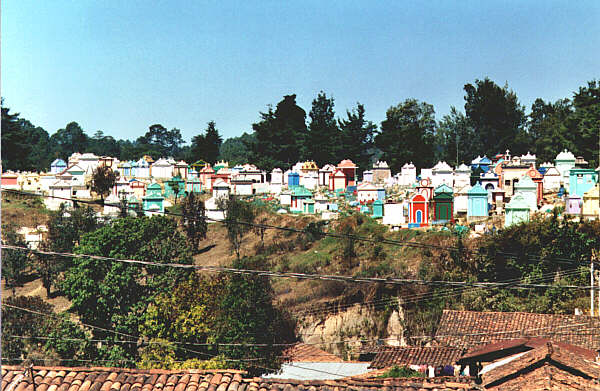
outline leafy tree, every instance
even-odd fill
[[[190,160],[196,161],[201,159],[213,165],[217,160],[219,156],[221,146],[223,142],[222,138],[219,134],[214,121],[209,121],[204,134],[200,134],[192,138],[192,141],[189,153],[190,153]]]
[[[175,285],[188,279],[190,271],[185,269],[147,265],[135,265],[127,263],[100,260],[83,257],[73,259],[73,265],[66,272],[61,288],[72,303],[72,308],[79,316],[82,322],[131,334],[136,333],[142,320],[142,316],[148,305],[160,294],[171,291]],[[173,263],[192,264],[191,249],[186,238],[177,230],[177,225],[174,220],[164,216],[143,217],[128,217],[115,220],[109,225],[83,236],[75,250],[78,254],[97,255],[122,259],[133,259],[158,263]],[[113,361],[113,365],[124,365],[137,357],[136,345],[105,345],[99,349],[99,358]],[[94,329],[94,336],[104,340],[116,337]]]
[[[50,164],[51,154],[49,147],[49,137],[47,132],[41,127],[36,127],[28,121],[19,117],[19,114],[11,113],[9,108],[4,106],[4,102],[2,99],[2,136],[1,143],[3,168],[6,170],[35,170],[40,171],[48,168]]]
[[[5,286],[11,288],[13,296],[15,295],[15,288],[22,282],[30,262],[26,251],[5,248],[2,253],[2,277],[5,283]],[[3,224],[2,229],[2,241],[4,244],[21,247],[27,247],[27,243],[20,235],[16,233],[14,225]]]
[[[178,177],[177,178],[173,178],[167,182],[174,194],[175,200],[175,204],[177,204],[177,200],[179,196],[179,194],[183,189],[181,188],[179,180],[182,178]]]
[[[26,155],[27,147],[23,139],[21,129],[19,117],[19,113],[10,113],[10,109],[4,106],[4,101],[2,98],[1,116],[2,138],[1,137],[2,164],[5,170],[15,170],[19,168],[18,163],[20,158]]]
[[[62,203],[58,211],[52,212],[47,225],[48,231],[46,240],[41,243],[40,247],[44,250],[56,252],[71,253],[83,234],[96,230],[100,225],[92,208],[88,207],[67,210],[66,206]],[[33,263],[33,268],[41,278],[43,286],[46,290],[47,296],[51,298],[51,288],[58,285],[60,279],[61,273],[65,271],[70,263],[70,258],[52,255],[36,254]]]
[[[60,129],[50,137],[50,141],[54,146],[56,155],[66,161],[70,155],[76,152],[85,152],[88,148],[89,142],[89,138],[77,122],[69,122],[64,129]]]
[[[222,345],[217,352],[228,359],[261,359],[257,361],[229,361],[227,366],[247,370],[252,374],[257,375],[265,372],[265,367],[277,369],[281,367],[281,354],[284,347],[276,344],[284,344],[293,342],[297,339],[294,334],[295,326],[288,313],[274,305],[274,293],[268,276],[262,276],[230,273],[219,278],[223,281],[219,285],[225,287],[219,295],[217,316],[211,332],[210,340],[222,344],[242,343],[249,346]],[[265,270],[267,267],[265,257],[246,258],[234,260],[232,267],[238,269]]]
[[[599,158],[600,138],[600,83],[595,80],[588,82],[587,87],[580,87],[578,92],[573,96],[573,102],[574,112],[569,119],[570,127],[576,135],[575,141],[577,154],[581,155],[590,162],[592,167],[597,167],[600,163]]]
[[[223,201],[224,205],[222,207],[225,211],[225,222],[227,230],[227,234],[232,250],[235,251],[237,258],[240,259],[240,252],[244,236],[253,229],[251,225],[254,221],[255,217],[255,212],[252,205],[239,199],[232,195],[228,200]]]
[[[212,163],[216,162],[219,155],[220,148],[223,142],[222,138],[219,134],[214,121],[210,121],[205,131],[204,141],[206,148],[206,158],[205,160]]]
[[[383,153],[383,157],[394,172],[400,171],[403,164],[412,161],[417,167],[427,167],[431,165],[433,160],[433,143],[435,128],[434,110],[432,105],[412,99],[407,99],[403,103],[390,107],[386,113],[386,118],[381,125],[381,131],[375,138],[375,144]]]
[[[322,90],[313,101],[311,110],[309,116],[311,119],[305,139],[303,142],[304,158],[308,160],[313,160],[320,166],[329,163],[337,162],[340,154],[340,132],[335,119],[334,104],[334,99],[331,97],[328,98]]]
[[[430,250],[422,250],[429,261],[421,263],[418,277],[426,280],[469,281],[501,281],[512,280],[527,283],[539,282],[541,278],[553,277],[547,284],[566,285],[587,285],[589,281],[589,261],[594,250],[600,247],[600,221],[573,222],[558,216],[556,208],[551,218],[537,216],[530,221],[498,231],[492,235],[487,235],[472,244],[463,243],[459,236],[455,247],[459,250],[434,253]],[[589,301],[586,291],[567,289],[554,289],[542,288],[515,290],[503,288],[493,289],[467,289],[459,296],[449,297],[447,288],[433,286],[419,291],[407,291],[402,294],[427,294],[431,299],[404,304],[407,322],[407,335],[432,335],[443,309],[466,309],[478,311],[514,311],[548,313],[572,314],[575,308],[585,308]],[[478,249],[475,254],[472,249]]]
[[[474,129],[477,142],[481,147],[484,154],[491,156],[509,149],[515,154],[525,153],[530,142],[524,129],[526,119],[523,106],[519,103],[516,94],[506,86],[500,87],[487,77],[483,80],[476,80],[474,85],[469,83],[464,86],[465,94],[465,108],[466,116]]]
[[[426,374],[412,369],[406,366],[399,366],[395,365],[378,377],[383,378],[403,378],[426,377]]]
[[[192,274],[190,279],[177,285],[172,291],[161,294],[149,306],[143,315],[143,321],[140,325],[140,334],[150,340],[150,345],[141,352],[141,366],[150,366],[151,361],[156,360],[155,366],[170,368],[185,367],[194,364],[199,368],[233,368],[250,370],[252,374],[263,374],[265,367],[279,369],[282,346],[278,345],[295,341],[294,325],[289,315],[274,305],[274,294],[268,277],[233,274],[224,274],[208,277]],[[233,263],[233,268],[260,269],[265,267],[263,258],[244,258]],[[265,346],[225,346],[232,343]],[[177,341],[181,344],[172,344],[167,341]],[[188,347],[196,344],[193,349],[187,349],[185,343]],[[184,361],[181,365],[176,361]]]
[[[306,112],[296,104],[296,95],[286,95],[277,105],[275,110],[269,107],[267,113],[260,113],[261,117],[261,121],[252,125],[257,141],[249,145],[252,149],[251,158],[258,166],[268,171],[276,167],[286,167],[299,160],[302,147],[302,143],[306,136]]]
[[[21,365],[24,359],[31,359],[35,365],[46,365],[60,359],[60,365],[77,365],[77,360],[94,358],[94,347],[89,341],[89,334],[70,320],[67,314],[54,314],[51,305],[47,303],[39,296],[28,297],[22,296],[3,298],[2,313],[2,344],[3,362],[13,365]],[[13,307],[23,308],[40,313],[49,314],[48,316],[21,310]]]
[[[139,139],[135,141],[125,140],[118,140],[117,143],[119,150],[119,160],[124,161],[136,160],[140,158],[144,153],[144,152],[138,142]]]
[[[542,162],[553,161],[556,155],[565,148],[572,151],[576,149],[575,142],[575,133],[569,127],[568,118],[572,115],[573,111],[571,102],[567,99],[563,99],[559,100],[554,103],[547,103],[538,98],[532,105],[528,123],[528,131],[534,143],[534,149],[537,159]]]
[[[91,190],[100,195],[102,203],[104,202],[104,197],[107,196],[114,187],[117,179],[117,173],[113,171],[110,167],[104,166],[99,166],[93,171],[91,181]]]
[[[41,127],[37,127],[26,120],[22,120],[21,123],[26,135],[24,141],[29,147],[29,153],[22,160],[21,170],[37,171],[39,172],[48,170],[51,163],[54,159],[52,156],[52,147],[48,133]]]
[[[249,155],[252,149],[252,145],[256,142],[256,138],[255,134],[249,134],[244,132],[240,137],[227,138],[221,146],[219,159],[222,160],[227,161],[233,166],[246,163],[248,162]]]
[[[192,191],[184,200],[181,207],[182,213],[182,225],[188,239],[189,240],[194,251],[198,250],[200,241],[206,238],[208,226],[205,216],[205,207],[204,203],[199,196],[198,196]]]
[[[120,157],[120,147],[118,141],[111,136],[106,136],[102,131],[98,130],[89,141],[89,150],[93,153],[99,156],[107,156]]]
[[[216,278],[204,278],[197,274],[192,274],[187,281],[180,282],[171,292],[165,292],[157,296],[153,302],[149,304],[143,315],[143,320],[139,326],[140,334],[152,342],[150,346],[142,352],[142,360],[149,361],[150,357],[157,355],[157,349],[162,350],[169,349],[158,361],[168,365],[168,361],[198,359],[206,360],[212,356],[208,347],[199,346],[192,349],[185,349],[185,344],[169,345],[165,341],[176,341],[187,344],[202,344],[207,342],[216,319],[219,297],[223,290],[223,287]]]
[[[340,130],[340,140],[341,151],[336,160],[341,160],[345,158],[349,158],[363,170],[369,169],[372,160],[374,141],[374,135],[377,128],[375,124],[365,119],[365,110],[364,105],[357,103],[356,108],[346,112],[348,119],[339,119],[338,123]]]
[[[481,146],[477,144],[477,140],[474,129],[463,113],[457,111],[455,107],[451,107],[451,111],[449,115],[445,115],[439,123],[436,131],[435,148],[437,160],[453,163],[457,166],[461,163],[470,162],[472,156],[475,151],[482,151]]]
[[[138,154],[141,155],[146,154],[152,156],[155,160],[161,157],[172,156],[174,157],[179,155],[183,141],[180,130],[175,128],[169,131],[162,124],[155,124],[150,126],[148,132],[143,136],[137,139],[138,149]]]
[[[129,216],[129,211],[128,202],[126,197],[124,193],[120,196],[119,203],[119,217],[123,218]]]

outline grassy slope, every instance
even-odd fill
[[[264,244],[257,232],[248,232],[242,247],[242,254],[247,256],[264,255],[272,270],[286,272],[351,275],[358,276],[414,276],[423,257],[421,250],[387,244],[381,245],[363,242],[354,242],[355,256],[350,259],[342,257],[345,241],[339,238],[325,237],[319,240],[311,241],[301,234],[272,229],[264,232]],[[346,284],[329,281],[274,279],[274,287],[278,300],[293,312],[334,303],[347,303],[371,300],[389,292],[389,287],[376,287],[372,285]],[[404,230],[397,232],[391,232],[371,218],[354,216],[330,223],[322,229],[332,232],[340,232],[344,225],[350,225],[355,234],[375,239],[382,238],[404,241],[415,241],[442,244],[451,240],[447,235],[436,233],[426,233],[415,230]],[[203,251],[194,257],[196,265],[229,265],[235,256],[230,249],[225,227],[219,223],[209,224],[208,238],[201,243]],[[3,200],[3,223],[12,223],[19,227],[46,224],[49,212],[36,201],[12,198]],[[318,220],[313,216],[281,215],[262,209],[255,221],[266,224],[301,229]],[[40,296],[52,304],[59,311],[69,308],[69,302],[63,297],[47,298],[39,280],[33,280],[18,288],[17,294]],[[2,289],[3,294],[12,294]]]

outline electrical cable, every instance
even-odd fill
[[[403,278],[354,277],[343,275],[328,275],[301,273],[277,272],[267,270],[241,269],[236,268],[174,263],[165,263],[108,257],[85,254],[37,250],[26,247],[3,244],[1,248],[24,251],[45,255],[52,255],[75,258],[86,258],[98,260],[118,262],[137,265],[163,267],[189,269],[217,273],[223,273],[243,274],[284,278],[315,280],[325,280],[358,283],[380,283],[394,285],[452,286],[460,287],[461,286],[491,288],[522,289],[549,288],[571,289],[588,290],[592,286],[566,285],[559,285],[524,283],[482,282],[430,280]]]

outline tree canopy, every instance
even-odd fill
[[[91,181],[91,190],[100,195],[102,202],[107,195],[108,195],[115,185],[117,178],[117,173],[113,171],[110,167],[106,166],[99,166],[93,171]]]
[[[473,85],[469,83],[464,86],[465,94],[465,115],[474,130],[474,136],[482,155],[493,156],[509,149],[515,154],[525,153],[528,145],[527,135],[524,128],[526,120],[524,107],[520,104],[516,95],[507,85],[501,87],[486,77],[482,80],[477,79]]]
[[[296,104],[296,95],[286,95],[277,105],[274,111],[272,107],[268,107],[268,111],[264,113],[260,113],[262,120],[252,125],[256,138],[256,143],[251,144],[252,150],[251,156],[253,163],[265,170],[270,171],[276,167],[286,167],[298,161],[301,157],[302,143],[306,136],[307,131],[306,120],[306,112]]]
[[[433,161],[433,146],[435,127],[434,109],[432,105],[412,99],[408,99],[398,105],[390,107],[386,113],[386,118],[381,124],[381,131],[375,136],[375,144],[383,153],[383,158],[394,172],[398,172],[404,163],[412,162],[419,167],[426,167],[431,165]]]
[[[357,102],[357,107],[346,111],[346,119],[342,118],[338,119],[338,125],[340,129],[340,149],[338,157],[338,161],[348,158],[358,165],[360,171],[370,169],[371,162],[374,152],[374,138],[377,127],[375,124],[365,118],[365,106]]]
[[[216,123],[214,121],[210,121],[207,125],[204,134],[200,134],[192,138],[191,146],[189,152],[189,159],[191,163],[195,162],[199,160],[203,160],[213,165],[217,160],[219,156],[221,147],[223,140],[216,127]]]
[[[72,265],[66,272],[61,286],[64,293],[72,301],[72,308],[85,323],[132,334],[137,332],[142,313],[155,296],[168,292],[179,282],[187,280],[189,276],[189,270],[147,265],[143,266],[81,257],[72,260]],[[156,263],[192,263],[191,250],[185,237],[178,231],[176,221],[164,216],[150,217],[121,217],[110,224],[83,236],[75,249],[75,253],[148,261]],[[108,345],[99,350],[99,359],[114,360],[115,364],[127,365],[127,359],[135,359],[137,353],[136,346],[122,345]],[[93,336],[104,338],[115,338],[113,334],[108,334],[96,329]]]
[[[341,135],[335,118],[334,105],[334,99],[321,91],[313,101],[311,110],[309,113],[310,121],[305,139],[303,142],[304,149],[302,157],[308,160],[313,160],[320,166],[330,163],[337,163],[342,152]]]
[[[342,117],[336,115],[334,98],[322,91],[313,99],[309,114],[297,104],[295,94],[286,95],[274,106],[268,105],[249,133],[223,140],[213,120],[209,122],[204,132],[193,137],[190,145],[185,145],[179,128],[168,129],[160,124],[151,124],[145,134],[134,140],[116,139],[97,129],[91,138],[77,122],[72,121],[51,135],[45,130],[10,110],[2,100],[2,163],[5,170],[46,170],[55,158],[67,159],[73,152],[91,152],[103,156],[113,156],[122,160],[137,160],[145,155],[186,159],[189,164],[201,159],[212,163],[221,158],[233,165],[250,162],[268,171],[276,167],[285,169],[302,160],[315,160],[319,166],[349,158],[359,165],[359,171],[370,169],[371,159],[382,156],[396,170],[410,160],[421,168],[434,164],[434,158],[454,163],[467,162],[477,155],[491,156],[509,149],[515,155],[531,152],[536,154],[539,160],[551,161],[563,148],[583,157],[594,167],[598,165],[598,127],[600,123],[600,84],[595,79],[577,88],[573,95],[551,102],[538,97],[527,113],[514,91],[485,77],[464,85],[464,113],[454,107],[436,124],[433,106],[410,98],[388,109],[379,129],[368,119],[363,105],[348,109]]]

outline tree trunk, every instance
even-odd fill
[[[43,285],[46,290],[47,298],[49,299],[51,296],[51,285],[50,278],[47,276],[45,276],[42,280]]]

